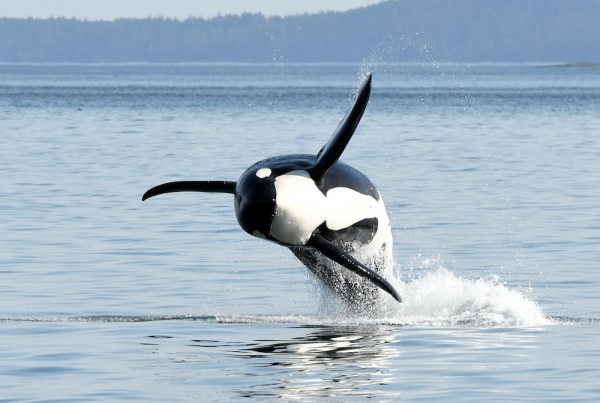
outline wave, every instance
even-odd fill
[[[171,321],[195,321],[219,324],[288,324],[312,327],[356,326],[371,325],[385,325],[403,327],[469,327],[476,326],[484,327],[492,325],[497,326],[507,325],[503,323],[491,322],[487,320],[479,321],[451,318],[429,317],[421,315],[407,318],[382,317],[376,318],[360,318],[356,317],[336,318],[297,314],[234,314],[210,315],[192,313],[177,315],[103,315],[36,317],[12,317],[0,318],[0,322],[65,323],[115,323],[129,323]],[[600,318],[581,318],[562,316],[545,316],[542,323],[533,323],[521,324],[521,326],[550,325],[576,325],[587,326],[600,325]]]
[[[513,320],[499,320],[496,314],[490,316],[495,320],[490,320],[489,314],[475,313],[444,317],[443,315],[429,316],[421,314],[403,318],[390,316],[378,317],[338,317],[295,314],[227,314],[211,315],[191,313],[190,314],[160,315],[96,315],[74,316],[8,317],[0,318],[0,323],[13,322],[48,323],[130,323],[172,321],[196,321],[215,324],[283,324],[298,325],[308,327],[349,327],[372,326],[427,327],[519,327],[555,325],[572,325],[589,326],[600,325],[600,318],[582,318],[562,316],[545,316],[539,320],[532,322],[515,324]]]

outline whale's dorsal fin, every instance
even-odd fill
[[[143,201],[151,197],[165,193],[180,192],[201,192],[224,193],[235,194],[236,181],[178,181],[176,182],[172,182],[161,184],[150,189],[144,194],[142,199]]]
[[[331,138],[319,152],[317,156],[317,160],[314,166],[308,169],[309,174],[314,181],[320,180],[340,157],[355,131],[366,108],[369,99],[371,88],[372,75],[369,73],[358,92],[355,101],[338,126]]]

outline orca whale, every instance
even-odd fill
[[[248,168],[237,181],[181,181],[165,183],[149,189],[143,196],[142,200],[161,194],[175,192],[208,192],[233,194],[236,217],[241,228],[251,235],[268,240],[286,247],[310,270],[345,299],[351,302],[360,302],[366,296],[374,297],[378,288],[386,292],[398,301],[402,301],[398,291],[378,272],[391,257],[391,233],[390,224],[382,198],[375,186],[364,174],[339,160],[356,129],[365,110],[370,96],[372,77],[370,73],[361,86],[352,105],[329,140],[317,155],[303,154],[280,155],[257,162]],[[358,260],[365,250],[369,251],[366,264]],[[346,271],[351,272],[368,281],[361,281]]]

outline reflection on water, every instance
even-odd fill
[[[469,327],[405,327],[385,325],[307,325],[272,323],[227,323],[190,321],[186,332],[158,333],[144,338],[143,347],[151,350],[145,360],[150,370],[156,373],[152,382],[176,385],[169,393],[172,399],[193,397],[205,400],[234,400],[242,398],[320,401],[327,398],[346,399],[370,399],[390,401],[420,397],[434,401],[456,398],[455,391],[469,389],[473,384],[493,386],[509,384],[514,386],[505,390],[494,389],[494,397],[498,400],[518,400],[543,394],[547,381],[535,371],[564,371],[564,365],[546,353],[565,341],[555,340],[553,331],[543,327],[496,327],[484,329]],[[472,399],[487,400],[492,390],[483,387],[472,395]],[[155,330],[166,329],[163,325],[156,325]],[[569,386],[572,390],[579,386],[574,383]],[[202,335],[190,338],[190,333]]]
[[[354,397],[375,398],[380,397],[393,398],[396,394],[387,388],[396,382],[389,362],[398,354],[389,344],[395,336],[389,328],[369,328],[362,330],[338,328],[322,328],[303,336],[285,342],[261,341],[258,345],[236,351],[238,357],[254,360],[253,365],[257,370],[251,372],[260,379],[265,371],[259,368],[268,368],[271,376],[237,392],[244,397],[277,397],[288,399],[331,397]]]
[[[106,321],[101,317],[97,320],[51,321],[44,323],[37,321],[7,321],[2,323],[2,348],[0,352],[0,396],[18,396],[22,400],[39,400],[48,396],[63,401],[105,400],[178,401],[236,401],[249,397],[256,401],[283,400],[320,401],[331,398],[342,401],[370,399],[378,401],[418,400],[423,401],[598,401],[598,343],[598,324],[579,324],[536,327],[409,327],[359,324],[303,325],[296,323],[269,322],[269,318],[260,322],[224,323],[214,319],[134,320]]]
[[[249,397],[257,399],[319,399],[327,397],[358,398],[393,398],[400,395],[394,362],[398,354],[393,344],[399,328],[390,326],[304,326],[261,323],[257,324],[224,324],[203,326],[194,330],[201,333],[203,337],[190,340],[183,334],[154,334],[147,337],[139,344],[152,351],[146,362],[148,369],[160,368],[154,381],[159,383],[176,381],[183,388],[171,390],[171,398],[176,399],[181,391],[187,397],[200,397],[204,400],[228,400]],[[190,394],[190,386],[194,390],[203,392]]]

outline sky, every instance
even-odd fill
[[[324,11],[344,11],[378,3],[383,0],[125,0],[0,0],[0,17],[38,18],[62,17],[95,20],[112,20],[116,18],[140,18],[160,16],[181,19],[192,17],[210,18],[218,15],[235,14],[246,12],[261,13],[267,16],[277,15],[281,16]]]

